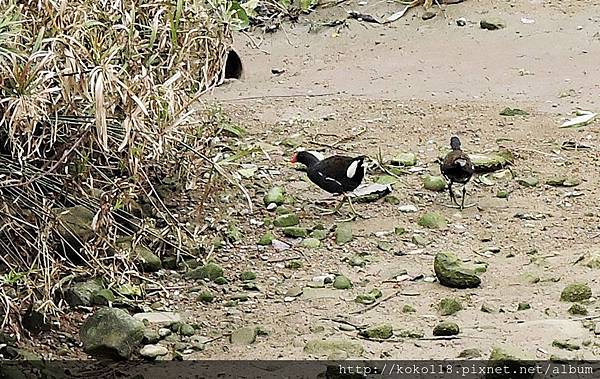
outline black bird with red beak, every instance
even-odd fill
[[[446,155],[445,159],[440,164],[440,168],[442,175],[449,181],[448,186],[450,198],[458,207],[458,203],[452,190],[452,185],[455,183],[459,183],[463,185],[460,209],[464,209],[465,205],[466,185],[471,178],[474,172],[474,167],[468,155],[461,150],[461,143],[458,137],[455,136],[451,138],[450,143],[452,151]]]
[[[361,183],[364,177],[366,169],[365,162],[365,156],[352,157],[335,155],[324,159],[314,153],[306,151],[295,152],[290,162],[294,163],[298,162],[304,164],[307,168],[308,178],[319,187],[327,192],[336,195],[343,195],[344,198],[335,209],[335,210],[326,214],[336,213],[342,205],[344,200],[347,199],[354,215],[358,215],[355,210],[350,199],[347,195],[358,187]]]

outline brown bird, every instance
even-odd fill
[[[450,144],[452,151],[446,155],[444,159],[440,164],[440,169],[442,174],[448,182],[449,193],[451,201],[458,206],[458,203],[452,190],[453,183],[459,183],[463,185],[460,209],[464,209],[465,205],[466,185],[471,178],[474,172],[474,167],[468,155],[461,150],[461,143],[458,137],[455,136],[450,139]]]

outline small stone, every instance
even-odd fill
[[[482,357],[482,353],[479,349],[473,348],[469,348],[471,349],[466,349],[462,351],[459,353],[458,358],[469,359],[481,358]]]
[[[381,240],[377,243],[378,250],[379,249],[383,251],[391,251],[393,248],[393,244],[387,241]]]
[[[156,324],[160,325],[176,323],[181,322],[182,318],[180,314],[172,312],[146,312],[144,313],[139,313],[132,315],[136,320],[143,321],[152,324]]]
[[[111,290],[109,289],[100,289],[94,293],[91,300],[92,300],[92,304],[97,305],[109,305],[109,303],[113,303],[115,300],[115,296]]]
[[[421,217],[418,221],[418,225],[428,228],[433,229],[442,229],[447,227],[447,221],[444,217],[437,213],[433,212],[428,212]]]
[[[417,161],[417,158],[415,154],[408,152],[404,153],[400,153],[395,156],[392,158],[390,163],[393,165],[400,166],[412,166],[416,165]]]
[[[446,188],[447,184],[444,178],[440,176],[437,176],[427,175],[423,177],[423,186],[426,190],[437,191],[442,191]]]
[[[495,17],[491,17],[480,21],[480,27],[483,29],[492,30],[496,30],[501,29],[506,27],[506,25],[505,21],[500,18]]]
[[[281,187],[273,187],[265,196],[263,200],[263,201],[266,206],[270,204],[270,203],[274,203],[277,205],[281,205],[284,203],[285,199],[285,190]]]
[[[237,293],[239,294],[234,294],[231,298],[231,300],[243,302],[248,301],[249,298],[247,294],[243,293]]]
[[[401,236],[407,233],[406,229],[400,226],[396,226],[394,229],[394,234],[398,236]]]
[[[463,309],[461,303],[457,300],[453,298],[445,298],[440,301],[439,305],[439,309],[442,316],[447,316],[452,315],[458,312]]]
[[[329,231],[328,230],[320,229],[316,229],[311,232],[309,236],[312,238],[319,239],[317,240],[322,240],[326,239],[329,233]]]
[[[266,246],[271,245],[274,238],[275,238],[272,232],[268,231],[261,237],[257,243],[258,243],[258,245]]]
[[[402,309],[402,313],[415,313],[416,311],[416,309],[412,306],[413,305],[405,304]]]
[[[531,308],[530,304],[522,302],[521,301],[518,305],[517,311],[522,311],[531,309]]]
[[[568,341],[555,340],[552,342],[552,346],[557,348],[566,350],[571,351],[579,350],[580,346],[579,345],[568,342]]]
[[[458,258],[457,256],[450,252],[439,252],[434,259],[434,270],[439,281],[442,285],[453,288],[474,288],[480,286],[481,280],[476,274],[474,270],[465,266]]]
[[[422,16],[423,21],[424,20],[428,20],[434,18],[437,14],[434,12],[430,11],[426,11]]]
[[[289,226],[291,227],[286,227],[282,229],[284,235],[294,238],[303,238],[307,236],[308,232],[306,228],[299,227],[295,226]]]
[[[467,22],[466,18],[462,17],[460,19],[459,17],[456,21],[457,26],[463,27],[466,26]]]
[[[237,345],[249,345],[255,342],[257,334],[256,327],[244,327],[236,330],[231,333],[230,339],[231,343]]]
[[[483,303],[480,309],[482,311],[480,312],[489,313],[494,313],[495,311],[493,307],[485,303]]]
[[[256,273],[255,273],[251,271],[245,271],[240,274],[240,280],[245,281],[251,281],[256,279]]]
[[[168,354],[168,349],[165,347],[161,345],[154,345],[150,344],[152,345],[146,345],[141,349],[140,350],[140,355],[146,358],[153,359],[154,359],[159,356],[163,356],[167,354]]]
[[[208,303],[212,302],[214,300],[214,296],[211,292],[207,291],[203,291],[199,293],[197,297],[197,300],[201,302]]]
[[[429,242],[426,238],[421,235],[417,234],[416,234],[412,236],[412,243],[419,246],[426,246],[430,243]]]
[[[493,346],[490,355],[489,360],[494,361],[499,361],[503,363],[507,361],[510,362],[518,361],[535,360],[534,356],[524,351],[521,351],[520,349],[509,346]]]
[[[277,205],[276,203],[269,203],[266,208],[268,211],[272,211],[276,210],[278,206]]]
[[[514,108],[506,107],[500,113],[500,115],[505,116],[524,116],[529,115],[529,113],[525,111],[518,108]]]
[[[338,225],[337,226],[335,232],[335,239],[337,244],[340,245],[350,242],[352,240],[353,236],[351,225],[348,223],[342,223]]]
[[[509,194],[509,192],[504,190],[500,190],[496,192],[496,197],[501,198],[508,198]]]
[[[214,283],[218,285],[224,285],[228,284],[228,280],[224,277],[220,276],[222,277],[219,277],[215,278]]]
[[[199,280],[197,279],[207,279],[214,280],[219,277],[223,277],[223,269],[218,265],[214,263],[210,262],[205,265],[198,267],[184,274],[185,279],[186,278]]]
[[[393,327],[389,324],[385,323],[379,325],[373,326],[367,329],[360,331],[359,334],[364,337],[375,339],[387,339],[393,336]]]
[[[400,203],[400,199],[393,195],[389,195],[384,198],[384,202],[393,205],[399,205]]]
[[[576,303],[575,303],[568,309],[568,313],[572,315],[577,315],[586,316],[589,314],[588,313],[587,309],[583,305]]]
[[[536,187],[539,183],[539,179],[536,178],[531,176],[527,176],[529,177],[525,177],[517,178],[516,181],[521,185],[527,187]]]
[[[285,267],[285,268],[290,269],[299,269],[303,267],[303,265],[302,261],[297,260],[294,260],[286,262]]]
[[[302,241],[302,246],[306,248],[315,249],[320,247],[321,243],[319,239],[313,238],[307,238]]]
[[[343,339],[328,339],[324,340],[320,339],[316,339],[307,342],[304,348],[304,352],[308,354],[319,355],[328,355],[334,352],[339,351],[346,352],[349,357],[360,357],[364,352],[363,346],[359,343],[351,340]]]
[[[344,331],[354,331],[357,329],[354,326],[346,324],[340,324],[338,327],[339,330]]]
[[[287,297],[296,297],[300,296],[303,292],[303,287],[297,286],[296,286],[289,288],[285,295]]]
[[[399,207],[400,212],[405,213],[414,213],[418,211],[418,209],[415,205],[409,204],[405,205],[403,205]]]
[[[437,324],[433,330],[433,335],[436,336],[451,336],[459,334],[460,329],[457,323],[449,321],[444,321]]]
[[[278,215],[282,215],[291,214],[292,212],[291,210],[284,206],[283,206],[276,208],[276,214]],[[276,224],[275,226],[277,226]]]
[[[160,338],[164,338],[172,334],[172,331],[170,329],[166,328],[159,328],[158,333],[158,334]]]
[[[191,336],[195,334],[195,330],[193,326],[185,323],[179,323],[175,331],[182,336]]]
[[[353,285],[349,278],[346,278],[348,277],[341,275],[337,275],[339,276],[336,276],[332,286],[336,289],[343,290],[352,288]]]
[[[144,343],[153,344],[157,343],[160,339],[158,332],[152,329],[145,329],[144,334],[143,341]]]
[[[284,214],[279,216],[274,220],[273,225],[277,227],[287,227],[294,226],[299,224],[299,219],[297,215],[293,213],[287,213],[289,214]]]
[[[400,331],[396,333],[399,337],[404,338],[416,338],[416,339],[424,337],[424,333],[422,331],[418,330],[412,330],[406,329]]]
[[[225,233],[225,234],[230,242],[237,242],[242,241],[244,237],[243,234],[239,228],[234,224],[230,224],[227,229]]]
[[[589,299],[592,295],[592,291],[588,285],[584,283],[574,283],[565,287],[561,294],[560,299],[561,301],[574,302],[578,302]]]

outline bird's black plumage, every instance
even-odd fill
[[[323,190],[333,194],[341,194],[353,191],[360,185],[364,177],[365,171],[365,156],[351,157],[335,155],[322,160],[311,153],[306,151],[302,151],[295,154],[292,158],[292,162],[298,162],[306,165],[309,179]]]
[[[474,172],[474,167],[468,155],[461,150],[461,143],[458,137],[451,137],[450,144],[453,151],[449,152],[439,166],[442,174],[448,181],[448,187],[451,200],[456,203],[456,200],[452,188],[453,183],[459,183],[465,185],[469,182]],[[463,194],[461,208],[464,208],[464,203],[466,191],[465,187],[463,187]]]

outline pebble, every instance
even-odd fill
[[[418,211],[418,208],[415,206],[411,204],[407,204],[409,205],[403,205],[399,207],[400,212],[407,213],[413,213]]]

